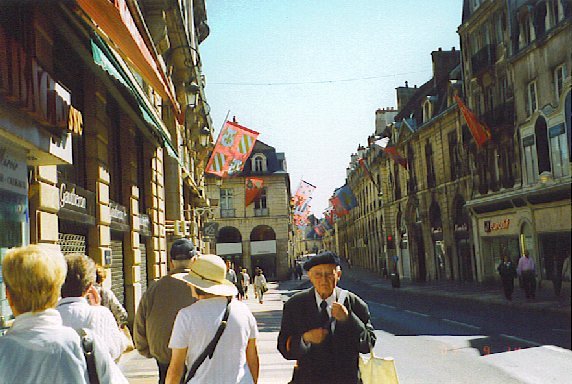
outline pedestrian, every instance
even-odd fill
[[[31,245],[13,249],[7,252],[2,263],[2,271],[8,303],[15,317],[14,323],[4,336],[0,337],[0,382],[8,384],[34,384],[39,383],[86,384],[90,383],[88,370],[79,335],[76,331],[62,324],[60,313],[54,309],[58,300],[61,287],[66,277],[67,264],[60,251],[40,245]],[[94,337],[93,350],[96,372],[100,383],[128,383],[125,378],[97,337]]]
[[[504,254],[501,261],[498,265],[497,270],[500,275],[503,287],[504,294],[507,300],[511,302],[514,289],[514,280],[517,276],[516,269],[513,263],[508,255]]]
[[[296,262],[296,273],[298,280],[301,280],[303,273],[302,266],[300,262]]]
[[[522,280],[523,287],[525,291],[525,295],[527,299],[535,299],[536,281],[536,270],[534,260],[530,258],[528,250],[524,250],[522,255],[518,262],[517,271],[518,275]]]
[[[562,285],[562,274],[563,264],[560,264],[560,261],[558,257],[554,257],[553,259],[552,272],[552,279],[554,291],[556,297],[560,297]]]
[[[155,359],[158,367],[160,384],[165,383],[167,372],[171,359],[171,352],[168,345],[176,316],[180,309],[187,307],[196,301],[192,295],[192,291],[188,285],[173,276],[175,274],[188,272],[193,259],[197,254],[194,244],[188,239],[178,239],[172,245],[170,251],[170,273],[151,284],[143,295],[136,313],[133,334],[136,349],[145,357]]]
[[[232,267],[231,261],[230,260],[226,260],[225,265],[226,263],[226,279],[232,282],[232,283],[236,285],[237,281],[237,277],[236,273]]]
[[[263,304],[263,299],[264,293],[268,290],[267,286],[267,282],[262,269],[258,268],[260,269],[257,269],[256,274],[254,278],[254,288],[256,293],[256,297],[258,298],[260,304]]]
[[[194,296],[198,300],[195,304],[178,311],[169,345],[172,350],[172,357],[167,376],[167,384],[178,384],[183,374],[185,363],[189,368],[189,383],[230,384],[239,383],[244,384],[257,383],[259,374],[259,360],[256,342],[258,331],[255,319],[245,303],[232,299],[237,293],[236,286],[225,278],[225,263],[218,255],[201,255],[191,265],[189,272],[173,275],[190,285]],[[211,342],[215,342],[214,349],[206,350]],[[221,337],[216,341],[217,333]],[[206,358],[211,351],[210,358]],[[227,325],[221,328],[222,323]]]
[[[248,290],[250,283],[250,277],[248,273],[246,268],[243,268],[241,274],[242,272],[242,286],[244,293],[245,298],[248,299]]]
[[[67,267],[67,272],[65,280],[61,288],[61,298],[57,305],[56,309],[60,314],[64,325],[78,330],[86,328],[93,331],[102,341],[106,345],[112,359],[117,361],[129,345],[129,341],[116,323],[115,318],[108,308],[100,305],[90,305],[86,297],[91,288],[95,282],[96,272],[96,266],[94,260],[83,254],[70,254],[65,256]]]
[[[100,298],[99,304],[110,309],[115,318],[118,325],[122,328],[126,326],[128,322],[128,314],[126,310],[120,302],[112,290],[105,287],[103,285],[107,277],[107,271],[102,265],[96,265],[96,278],[94,287]],[[95,303],[89,302],[93,305]]]
[[[333,383],[356,384],[360,382],[358,370],[359,353],[369,353],[375,344],[376,338],[371,322],[367,304],[355,294],[338,288],[337,284],[341,276],[340,259],[332,252],[324,252],[307,261],[304,265],[313,287],[295,294],[284,305],[281,327],[278,338],[278,349],[287,360],[297,360],[297,365],[294,369],[291,383],[329,384]]]
[[[243,300],[244,298],[243,276],[242,272],[242,268],[239,266],[237,270],[239,270],[238,271],[237,275],[236,273],[237,279],[236,285],[238,294],[237,297],[239,300]]]

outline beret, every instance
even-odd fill
[[[192,258],[196,253],[195,247],[192,241],[188,239],[182,238],[177,240],[171,245],[170,255],[172,260],[187,260]]]
[[[303,266],[304,270],[309,271],[313,267],[322,264],[333,264],[340,267],[340,260],[338,256],[334,253],[330,251],[326,251],[315,256],[311,258],[306,262],[305,262]]]

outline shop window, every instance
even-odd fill
[[[535,127],[536,148],[538,165],[538,171],[540,175],[544,172],[551,172],[549,145],[547,131],[547,127],[545,119],[541,116],[536,120]]]
[[[566,78],[567,74],[566,70],[566,66],[567,65],[564,64],[557,66],[555,70],[554,71],[554,82],[556,97],[556,101],[559,102],[561,93],[562,93],[564,80]]]
[[[536,111],[538,106],[537,93],[536,81],[532,81],[527,85],[526,102],[526,107],[527,115],[529,116]]]
[[[553,171],[553,176],[556,178],[567,176],[569,173],[569,156],[567,144],[567,136],[564,124],[559,124],[549,129],[549,135],[551,159],[551,163]]]

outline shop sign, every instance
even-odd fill
[[[17,153],[10,151],[8,147],[0,146],[0,189],[1,189],[21,195],[28,196],[27,167],[25,155],[18,155]]]
[[[68,130],[73,133],[82,135],[83,119],[81,112],[75,109],[66,99],[70,98],[70,94],[47,73],[32,56],[26,52],[19,42],[7,35],[0,26],[0,92],[5,94],[5,98],[34,119],[44,125]]]
[[[151,224],[149,216],[145,214],[139,214],[139,226],[140,234],[144,236],[150,236],[151,234]]]
[[[110,202],[110,212],[111,220],[112,222],[116,222],[122,224],[128,225],[128,215],[127,211],[125,207],[115,202],[111,201]]]
[[[496,222],[493,222],[489,220],[484,221],[484,232],[489,233],[501,230],[508,230],[510,226],[510,219],[506,218],[506,219]]]
[[[214,222],[206,222],[203,227],[203,235],[206,237],[216,237],[216,234],[218,230],[218,223]]]
[[[87,215],[93,216],[94,212],[94,196],[93,192],[85,190],[71,183],[62,183],[58,185],[59,190],[60,210],[78,212]]]
[[[469,234],[468,226],[467,223],[463,223],[461,224],[455,224],[454,227],[454,233],[456,238],[468,238]]]

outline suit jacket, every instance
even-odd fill
[[[319,309],[316,302],[314,287],[296,294],[285,303],[284,307],[280,333],[278,339],[278,349],[285,358],[291,360],[297,360],[297,366],[294,371],[292,383],[307,383],[316,384],[321,383],[354,384],[359,382],[358,361],[359,353],[369,353],[375,344],[376,338],[373,327],[370,321],[370,316],[367,304],[355,294],[349,292],[344,302],[344,306],[348,309],[349,317],[346,322],[336,322],[335,329],[324,342],[318,345],[306,345],[302,340],[302,334],[311,329],[322,327]],[[337,296],[341,293],[341,288],[336,288]]]

